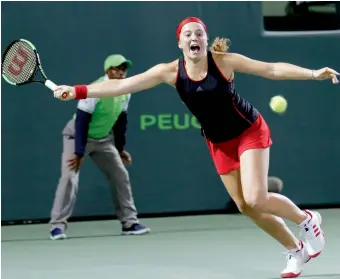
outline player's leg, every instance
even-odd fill
[[[268,192],[279,193],[281,193],[283,190],[283,180],[278,177],[274,176],[269,176],[268,179]],[[226,204],[226,210],[228,210],[228,212],[237,212],[239,211],[233,199],[230,199]]]
[[[100,170],[104,173],[109,182],[113,201],[115,206],[117,217],[121,222],[123,227],[122,233],[126,235],[134,235],[147,233],[151,230],[138,223],[137,213],[132,192],[130,180],[128,172],[123,163],[117,150],[111,141],[107,141],[97,145],[96,149],[90,154],[91,157]]]
[[[240,156],[242,184],[243,186],[245,200],[250,207],[255,208],[264,212],[276,215],[286,219],[288,219],[298,224],[304,221],[307,217],[305,212],[300,209],[289,199],[279,194],[273,193],[268,193],[268,179],[269,157],[269,148],[263,149],[251,149],[247,150]]]
[[[301,273],[303,264],[309,261],[312,255],[310,252],[315,253],[316,248],[318,254],[322,251],[324,244],[324,240],[323,236],[315,234],[316,230],[320,230],[320,223],[315,214],[309,213],[312,217],[309,217],[292,202],[287,198],[279,194],[273,193],[268,193],[267,179],[269,164],[269,147],[260,149],[251,149],[244,151],[240,157],[240,163],[242,187],[245,200],[248,206],[254,210],[275,215],[280,217],[289,219],[294,222],[305,225],[308,231],[305,235],[306,244],[300,240],[298,249],[288,249],[287,265],[286,269],[282,271],[281,276],[287,278],[298,277]]]
[[[74,154],[74,139],[64,135],[63,140],[63,148],[61,168],[61,174],[57,188],[55,194],[55,196],[51,212],[51,217],[50,222],[52,226],[50,238],[54,240],[57,239],[62,239],[66,238],[65,231],[67,227],[67,220],[71,217],[74,207],[76,200],[76,196],[78,188],[79,171],[76,175],[74,171],[70,171],[68,165],[68,160],[70,160]]]
[[[229,194],[237,206],[240,212],[249,217],[261,228],[270,235],[281,243],[285,247],[288,249],[292,249],[297,248],[298,241],[290,231],[281,218],[271,215],[263,213],[248,205],[245,200],[241,180],[241,175],[238,151],[241,142],[240,138],[221,143],[214,144],[208,140],[207,141],[208,148],[218,172]]]
[[[234,201],[238,208],[241,213],[247,216],[253,220],[255,224],[271,236],[288,249],[296,249],[299,242],[292,233],[281,218],[272,215],[259,212],[247,205],[243,195],[243,192],[241,183],[240,168],[228,174],[224,175],[220,175],[221,179],[225,186],[229,194]]]
[[[308,211],[303,211],[299,208],[289,199],[281,194],[273,193],[268,193],[268,187],[267,183],[269,163],[269,148],[264,148],[260,149],[250,149],[243,152],[240,157],[241,171],[241,178],[244,197],[246,202],[250,207],[262,212],[272,214],[292,221],[299,225],[306,241],[306,245],[311,256],[315,257],[319,255],[323,249],[325,241],[323,233],[320,226],[321,224],[321,218],[320,213]]]

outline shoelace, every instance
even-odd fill
[[[286,260],[289,260],[296,257],[299,252],[301,252],[301,249],[303,249],[303,245],[301,241],[299,244],[299,248],[298,249],[294,249],[283,252],[282,253],[286,255]]]
[[[295,258],[297,254],[300,250],[289,250],[281,253],[285,255],[286,255],[286,260],[290,260],[293,256]]]

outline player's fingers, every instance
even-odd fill
[[[72,89],[71,91],[63,92],[62,96],[61,97],[65,100],[71,100],[75,98],[75,95]]]
[[[331,79],[333,84],[334,84],[338,83],[338,79],[336,75],[337,74],[330,74],[329,76]]]
[[[64,91],[62,92],[61,93],[59,98],[63,100],[64,100],[68,99],[69,95],[69,92]]]
[[[54,97],[56,98],[60,98],[62,95],[66,90],[67,89],[63,86],[61,86],[57,87],[54,91]]]
[[[66,86],[58,86],[54,91],[54,97],[59,99],[62,100],[69,100],[74,98],[73,96],[73,94],[74,96],[72,87]]]
[[[61,91],[61,95],[60,98],[65,100],[69,100],[74,99],[74,94],[73,89],[72,87],[68,87],[64,89],[62,93]]]
[[[332,74],[336,75],[340,75],[338,72],[330,68],[326,68],[326,72]]]
[[[55,98],[58,98],[59,93],[61,89],[61,88],[59,85],[53,92]]]

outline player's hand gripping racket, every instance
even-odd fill
[[[39,55],[34,45],[30,42],[24,39],[20,39],[12,42],[7,48],[4,53],[2,57],[2,75],[6,82],[12,85],[18,86],[33,83],[42,83],[51,90],[54,91],[58,86],[48,79],[42,68],[40,60]],[[42,78],[38,79],[37,75],[39,71]],[[67,94],[66,92],[63,94]]]

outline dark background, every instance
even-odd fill
[[[331,67],[340,70],[340,37],[338,32],[310,32],[304,33],[288,32],[266,32],[264,28],[261,2],[47,2],[2,2],[2,50],[14,39],[24,38],[33,42],[39,51],[45,72],[57,84],[82,84],[91,82],[103,74],[103,61],[109,54],[120,53],[133,61],[134,66],[129,75],[139,73],[158,63],[172,61],[180,55],[175,38],[175,27],[186,16],[197,16],[202,18],[208,26],[210,41],[216,36],[229,37],[232,42],[231,51],[240,53],[255,59],[274,62],[287,62],[310,68]],[[271,150],[270,174],[284,179],[284,193],[299,205],[330,206],[340,204],[339,169],[340,142],[339,121],[340,86],[333,85],[329,82],[303,81],[272,81],[252,76],[236,74],[236,86],[238,91],[259,109],[271,127],[274,144]],[[171,114],[178,114],[181,124],[188,113],[173,88],[161,86],[132,96],[130,107],[127,150],[133,155],[134,164],[128,167],[131,177],[136,204],[140,214],[182,214],[195,211],[223,210],[230,199],[216,173],[199,129],[190,126],[182,130],[174,129],[162,130],[156,125],[141,131],[140,120],[142,115]],[[16,88],[1,81],[2,99],[2,221],[35,220],[48,219],[52,202],[59,177],[62,146],[62,129],[75,111],[76,102],[57,102],[48,89],[40,85],[30,85]],[[74,217],[95,218],[114,214],[106,181],[90,160],[86,160],[81,173],[78,198]],[[271,97],[280,93],[288,99],[288,110],[284,116],[277,115],[270,111],[268,104]]]

